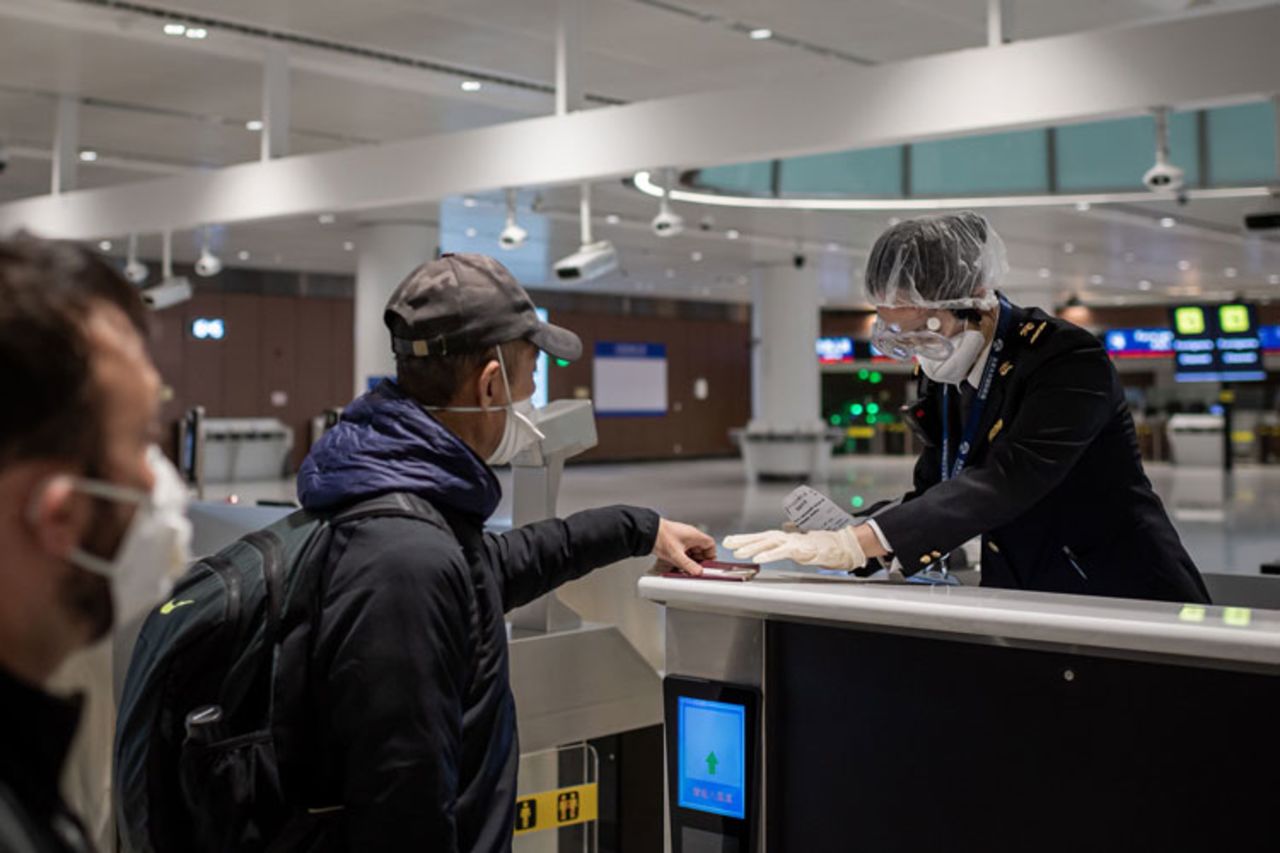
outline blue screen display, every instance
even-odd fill
[[[745,818],[745,762],[746,708],[740,705],[680,696],[678,700],[678,802],[681,807],[741,819]]]

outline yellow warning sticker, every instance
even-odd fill
[[[598,784],[591,783],[521,796],[517,799],[514,834],[518,836],[533,832],[570,826],[596,820],[598,815]]]

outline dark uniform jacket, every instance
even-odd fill
[[[408,492],[426,500],[439,514],[438,524],[406,518],[368,518],[338,527],[325,564],[317,622],[307,639],[309,697],[294,713],[310,724],[309,802],[315,807],[340,806],[325,848],[358,851],[504,851],[512,845],[518,754],[515,706],[509,683],[504,613],[598,567],[652,551],[660,519],[653,511],[624,507],[592,510],[495,535],[482,530],[501,493],[489,466],[389,382],[353,402],[312,452],[299,474],[299,495],[307,509],[327,510],[390,491]]]
[[[1012,321],[967,465],[958,477],[942,482],[940,462],[942,402],[941,386],[922,377],[917,410],[932,442],[916,462],[913,489],[899,505],[877,512],[876,520],[905,572],[924,568],[975,536],[982,535],[982,585],[1041,591],[1207,603],[1208,592],[1144,472],[1134,428],[1117,375],[1104,348],[1091,333],[1039,310],[1012,306]],[[949,412],[952,462],[962,433],[958,390],[951,388]]]
[[[0,745],[0,850],[4,853],[61,853],[87,851],[94,849],[77,818],[69,811],[59,792],[59,780],[69,747],[76,731],[80,714],[80,701],[60,699],[17,679],[0,668],[0,723],[3,741]]]

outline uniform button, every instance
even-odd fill
[[[929,564],[933,559],[927,554],[920,557],[920,563],[925,564]]]
[[[935,558],[939,558],[942,556],[941,552],[935,550],[931,552],[933,557]]]

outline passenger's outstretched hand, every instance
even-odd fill
[[[690,575],[700,575],[702,570],[699,562],[716,558],[716,543],[712,537],[689,525],[661,518],[653,553],[658,560],[659,568],[678,570]]]

